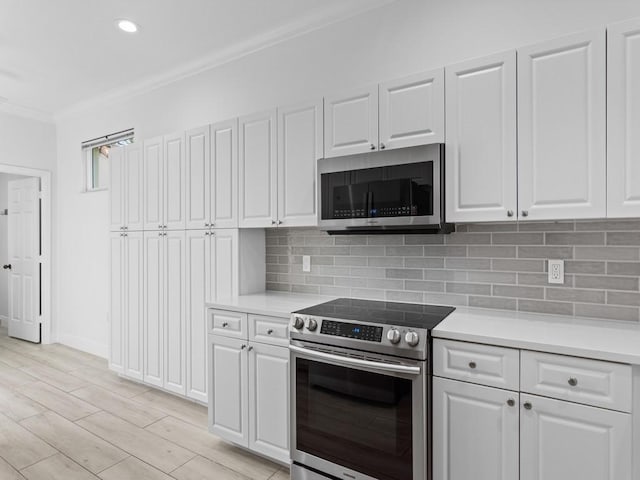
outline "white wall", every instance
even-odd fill
[[[2,174],[3,165],[15,166],[51,171],[55,182],[56,157],[57,153],[56,144],[56,132],[55,125],[0,112],[0,210],[7,208],[7,181],[13,178],[23,178],[21,177]],[[0,269],[0,318],[7,315],[8,311],[7,284],[7,272]],[[7,252],[7,216],[0,216],[0,263],[5,264],[8,257]]]
[[[108,252],[107,193],[81,194],[83,176],[79,147],[81,141],[134,126],[138,140],[297,101],[329,92],[396,77],[586,29],[603,27],[606,23],[640,16],[640,3],[636,0],[446,0],[399,0],[391,5],[308,34],[142,95],[61,119],[58,123],[58,171],[59,185],[57,203],[60,212],[58,225],[57,276],[57,316],[61,341],[102,354],[106,353],[107,323]]]

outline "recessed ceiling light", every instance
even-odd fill
[[[123,31],[127,33],[134,33],[138,31],[138,25],[132,21],[127,19],[120,19],[116,20],[116,25]]]

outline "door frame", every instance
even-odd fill
[[[42,265],[41,274],[41,300],[42,304],[41,325],[41,344],[49,344],[53,342],[53,331],[51,302],[52,284],[52,244],[51,201],[52,196],[51,189],[52,176],[50,171],[38,169],[23,167],[0,163],[0,173],[20,175],[31,177],[36,177],[40,179],[41,219],[41,236],[42,248],[40,260]]]

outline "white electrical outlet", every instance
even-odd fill
[[[311,270],[311,261],[310,256],[306,255],[305,254],[302,258],[302,268],[303,272],[310,272]]]
[[[548,283],[553,284],[564,284],[564,260],[548,260]]]

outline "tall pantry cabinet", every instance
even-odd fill
[[[111,258],[110,367],[121,374],[180,395],[203,402],[207,401],[206,327],[205,304],[219,298],[263,290],[265,241],[263,230],[240,231],[235,228],[215,228],[218,217],[222,226],[237,226],[237,206],[227,198],[234,193],[233,179],[237,177],[237,124],[235,120],[153,139],[112,150],[112,179],[110,191]],[[220,192],[215,191],[220,181],[223,185]]]

